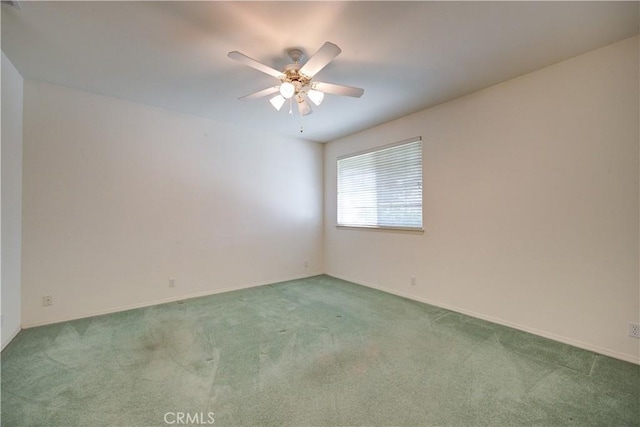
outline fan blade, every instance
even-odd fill
[[[298,110],[301,116],[303,116],[308,115],[312,113],[312,110],[310,106],[304,98],[299,98],[301,99],[297,100],[298,104]]]
[[[329,83],[319,82],[315,82],[311,85],[313,89],[319,91],[331,94],[346,96],[356,97],[360,97],[364,94],[364,89],[347,86],[340,85]]]
[[[256,92],[239,98],[239,100],[251,100],[256,99],[273,94],[279,91],[279,86],[274,86]]]
[[[330,42],[325,42],[323,46],[300,68],[299,72],[305,76],[312,77],[316,74],[332,61],[336,57],[341,53],[341,49],[336,45]]]
[[[251,67],[266,74],[267,74],[279,79],[283,76],[283,73],[271,67],[257,61],[237,51],[233,51],[228,53],[228,57]]]

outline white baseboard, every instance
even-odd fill
[[[315,272],[309,274],[274,280],[259,282],[195,293],[141,303],[137,304],[127,305],[66,318],[56,319],[52,321],[27,323],[22,325],[23,329],[52,324],[135,309],[205,296],[245,289],[294,280],[298,280],[323,274],[402,297],[442,308],[501,325],[509,327],[600,354],[640,365],[640,358],[631,355],[618,352],[558,335],[479,313],[429,299],[420,297],[381,286],[340,275],[328,273]],[[11,335],[10,339],[2,343],[2,349],[21,331],[19,329]]]
[[[4,349],[17,335],[21,330],[21,328],[19,327],[9,335],[8,340],[7,338],[3,336],[1,347],[1,350],[5,350]]]
[[[621,353],[604,348],[533,328],[490,316],[489,316],[429,299],[423,298],[374,284],[368,283],[343,276],[329,273],[324,273],[329,276],[361,285],[388,293],[442,308],[501,325],[509,327],[566,344],[618,359],[636,364],[640,364],[640,358],[632,355]]]
[[[195,298],[256,287],[283,282],[302,279],[323,274],[324,273],[316,272],[303,275],[274,280],[256,282],[248,284],[211,290],[200,292],[182,295],[135,304],[127,305],[91,312],[76,316],[66,317],[49,321],[25,323],[21,326],[24,329],[53,324],[108,314],[135,309]]]

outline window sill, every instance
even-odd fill
[[[387,232],[391,232],[411,234],[424,234],[424,228],[396,227],[390,227],[368,226],[354,226],[340,225],[336,225],[336,229],[355,230],[370,231]]]

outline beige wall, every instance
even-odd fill
[[[638,363],[640,341],[628,336],[628,321],[639,322],[639,138],[638,37],[634,37],[398,120],[330,143],[325,148],[325,270],[329,274],[511,326]],[[424,141],[424,235],[336,229],[336,157],[342,155],[420,135]],[[410,286],[410,276],[418,278],[416,286]]]
[[[185,115],[43,83],[26,81],[24,110],[23,323],[29,326],[192,296],[322,273],[322,145],[259,133],[205,119]],[[42,307],[42,296],[53,296],[53,307]],[[176,288],[169,288],[169,278],[176,278]]]
[[[21,234],[22,188],[23,104],[23,79],[8,58],[2,52],[1,57],[1,155],[1,295],[1,311],[2,315],[1,338],[2,349],[20,331],[21,323]]]
[[[322,145],[255,132],[220,123],[42,83],[26,82],[24,111],[23,324],[29,326],[324,272],[567,342],[637,363],[639,341],[627,336],[627,322],[639,320],[639,177],[638,36],[329,144],[324,147],[324,267],[322,247]],[[419,135],[423,136],[425,151],[425,234],[335,229],[335,160],[337,156]],[[4,132],[3,128],[3,269],[4,265]],[[52,294],[54,306],[43,308],[41,297]],[[168,278],[176,278],[176,288],[168,288]],[[417,277],[417,286],[410,286],[410,276]],[[5,289],[3,270],[3,314]]]

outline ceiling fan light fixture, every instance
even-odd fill
[[[308,98],[317,106],[319,106],[322,102],[324,98],[324,93],[316,90],[310,89],[307,93]]]
[[[299,95],[297,98],[298,109],[300,116],[304,116],[309,114],[312,112],[310,106],[303,97]]]
[[[270,102],[277,111],[279,111],[282,107],[286,100],[285,99],[282,95],[276,95],[276,96],[270,99]]]
[[[330,42],[325,42],[319,50],[301,65],[302,49],[289,49],[288,54],[294,63],[286,65],[282,71],[277,70],[268,65],[255,60],[237,51],[228,52],[228,57],[261,72],[278,79],[280,84],[256,92],[242,97],[239,99],[248,100],[270,96],[270,102],[277,111],[281,110],[284,104],[289,100],[289,115],[293,115],[293,101],[297,103],[297,109],[302,117],[312,113],[311,103],[318,107],[324,101],[325,93],[360,98],[365,91],[360,88],[346,86],[330,83],[315,81],[313,77],[341,53],[341,48]]]
[[[292,97],[295,93],[295,87],[292,83],[288,82],[283,82],[280,87],[280,93],[283,98],[288,99]]]

